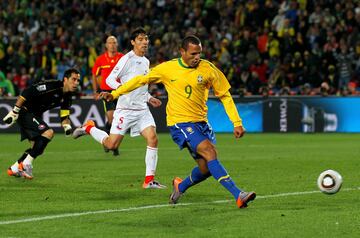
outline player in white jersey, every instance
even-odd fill
[[[118,100],[110,132],[110,135],[95,127],[94,121],[89,121],[82,127],[75,130],[73,136],[77,138],[85,134],[90,134],[96,140],[101,143],[110,150],[118,147],[121,143],[127,131],[130,130],[130,136],[136,136],[141,135],[145,138],[147,145],[145,160],[146,170],[145,179],[143,183],[143,188],[164,188],[167,187],[154,180],[158,157],[158,141],[156,131],[156,125],[147,104],[148,103],[154,107],[160,107],[161,101],[151,96],[148,92],[148,85],[145,85],[125,95],[122,95]],[[114,89],[118,88],[122,84],[138,75],[144,75],[148,73],[149,69],[149,60],[144,56],[147,51],[149,40],[146,32],[143,28],[138,28],[131,33],[131,43],[134,49],[122,57],[115,66],[106,80],[107,84]],[[120,79],[120,83],[116,80]]]

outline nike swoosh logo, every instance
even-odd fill
[[[177,81],[177,79],[172,79],[169,81],[173,82]]]

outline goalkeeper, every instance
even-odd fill
[[[24,153],[8,170],[8,176],[23,177],[29,179],[33,179],[32,168],[33,160],[43,153],[47,145],[51,140],[53,138],[54,132],[42,119],[42,114],[46,111],[54,108],[60,106],[60,110],[61,124],[65,131],[65,135],[69,136],[72,134],[72,130],[69,117],[70,113],[70,108],[73,94],[77,91],[80,78],[80,72],[76,69],[72,68],[65,71],[62,81],[54,80],[41,81],[32,85],[23,91],[23,92],[18,98],[12,111],[9,112],[3,119],[4,122],[11,125],[17,122],[20,128],[21,140],[28,139],[31,145]]]

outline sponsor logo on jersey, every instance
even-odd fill
[[[39,91],[45,91],[46,89],[46,85],[44,84],[43,85],[39,85],[35,88]]]

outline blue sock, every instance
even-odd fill
[[[233,181],[230,176],[220,162],[216,159],[211,161],[210,161],[207,163],[209,171],[216,180],[221,183],[221,185],[225,187],[228,191],[232,193],[236,200],[237,199],[241,190],[238,188],[237,187]]]
[[[205,180],[206,179],[210,176],[210,173],[206,174],[205,175],[201,173],[199,167],[195,167],[192,171],[190,176],[189,176],[182,181],[179,185],[179,190],[182,194],[183,193],[190,187]]]

